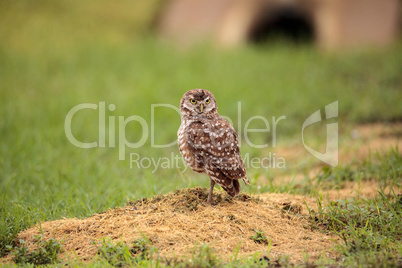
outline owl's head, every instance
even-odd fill
[[[180,102],[180,110],[183,115],[193,115],[191,116],[198,115],[203,116],[213,115],[217,113],[217,106],[216,101],[214,95],[210,92],[204,89],[194,89],[186,92],[183,96]]]

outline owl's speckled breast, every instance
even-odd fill
[[[200,173],[205,173],[204,164],[204,158],[200,155],[196,155],[190,147],[187,138],[187,132],[189,129],[189,127],[192,122],[190,121],[186,121],[186,123],[183,122],[180,127],[178,131],[178,140],[179,150],[183,157],[185,163],[194,171]]]

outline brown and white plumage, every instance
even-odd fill
[[[178,138],[179,148],[186,164],[195,171],[201,173],[207,173],[210,179],[210,189],[207,203],[211,203],[213,188],[216,183],[222,187],[231,197],[236,196],[240,191],[240,185],[238,180],[242,179],[247,184],[249,184],[243,162],[240,153],[238,143],[238,135],[232,126],[218,114],[216,101],[212,93],[203,89],[195,89],[186,92],[183,96],[180,103],[181,117],[181,125],[178,131]]]

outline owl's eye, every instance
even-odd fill
[[[207,104],[209,104],[210,103],[210,99],[206,99],[205,102]]]
[[[190,99],[190,101],[192,104],[196,104],[198,102],[196,100],[192,99]]]

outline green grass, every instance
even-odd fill
[[[311,210],[310,214],[312,222],[312,226],[325,230],[334,232],[344,240],[342,244],[338,245],[338,251],[342,253],[343,259],[341,264],[344,266],[375,265],[381,263],[384,267],[401,265],[402,261],[401,256],[401,250],[402,232],[400,227],[402,223],[402,197],[396,195],[386,196],[382,191],[380,197],[373,199],[363,199],[359,200],[349,199],[328,202],[330,203],[326,206],[322,206],[322,197],[318,200],[319,208],[317,212]]]
[[[101,261],[106,260],[109,265],[119,267],[128,265],[131,266],[136,265],[140,265],[142,261],[146,263],[151,261],[156,251],[156,249],[150,245],[150,241],[140,238],[134,241],[129,245],[121,241],[114,244],[112,241],[104,239],[98,247],[98,254]]]
[[[85,149],[76,148],[67,140],[64,130],[64,120],[69,110],[77,104],[103,102],[116,105],[116,111],[106,110],[107,125],[111,117],[139,115],[149,123],[151,119],[151,105],[163,103],[177,106],[183,93],[190,88],[205,88],[211,90],[217,98],[220,113],[231,118],[234,125],[243,127],[250,116],[259,115],[269,118],[285,115],[286,119],[279,122],[277,129],[278,142],[300,138],[301,125],[310,114],[335,100],[339,100],[339,121],[341,129],[348,125],[365,122],[396,121],[402,118],[400,87],[402,83],[402,47],[400,42],[388,49],[329,54],[323,54],[309,45],[296,46],[282,42],[265,45],[254,45],[228,50],[224,50],[203,46],[182,50],[160,42],[149,32],[149,25],[159,5],[157,1],[126,1],[111,5],[106,2],[89,1],[84,5],[77,1],[2,1],[0,32],[0,169],[0,252],[4,255],[18,233],[37,222],[68,217],[82,217],[124,204],[128,201],[181,188],[208,184],[205,177],[189,171],[181,174],[182,163],[176,168],[130,168],[129,153],[138,153],[141,157],[168,158],[179,153],[176,145],[166,148],[152,148],[150,136],[139,149],[126,149],[126,160],[120,162],[118,147]],[[158,144],[174,141],[180,122],[179,115],[171,109],[155,109],[154,141]],[[82,141],[90,142],[98,140],[98,115],[96,110],[88,110],[77,113],[73,121],[73,134]],[[126,127],[127,140],[136,141],[141,139],[141,126],[134,123]],[[270,149],[255,149],[245,142],[243,132],[241,152],[257,156],[265,156]],[[256,144],[268,143],[272,147],[272,132],[250,134],[251,141]],[[292,187],[272,186],[259,189],[251,187],[246,190],[251,192],[270,191],[293,192]],[[397,162],[390,163],[394,181],[400,180],[400,154],[396,150]],[[341,167],[324,174],[322,180],[332,176],[339,178],[350,171]],[[270,174],[270,170],[248,169],[250,178]],[[386,175],[378,169],[373,177],[380,179]],[[254,121],[249,128],[261,127],[261,121]],[[393,157],[386,157],[379,162],[395,161]],[[239,119],[237,104],[240,100],[242,109]],[[357,171],[352,171],[352,178],[361,176]]]
[[[58,263],[58,255],[61,251],[62,243],[51,238],[47,241],[42,240],[42,236],[36,237],[36,243],[37,248],[29,252],[29,248],[25,246],[25,241],[20,240],[20,246],[14,253],[13,251],[13,256],[12,260],[17,264],[21,265],[22,264],[27,264],[40,265]]]
[[[266,236],[265,237],[265,232],[261,230],[255,230],[254,229],[255,233],[251,238],[253,240],[257,243],[261,243],[268,244],[268,240]]]

